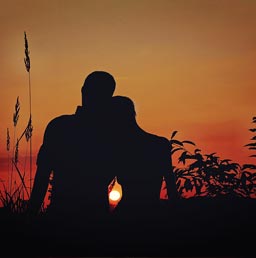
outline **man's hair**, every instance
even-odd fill
[[[82,90],[83,105],[84,103],[85,98],[97,98],[102,99],[107,98],[111,98],[114,92],[116,84],[115,80],[112,75],[104,71],[94,71],[87,76],[85,80],[81,92]]]

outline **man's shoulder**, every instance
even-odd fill
[[[66,115],[61,115],[52,119],[48,124],[47,127],[49,129],[58,128],[64,126],[69,125],[73,123],[74,123],[75,119],[75,115],[73,114],[64,114]]]

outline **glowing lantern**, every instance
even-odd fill
[[[116,206],[117,206],[120,201],[122,197],[122,186],[118,183],[117,178],[116,176],[111,182],[108,187],[108,191],[109,205],[110,211],[114,210]]]

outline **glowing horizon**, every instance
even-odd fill
[[[43,138],[44,131],[49,121],[58,115],[74,113],[77,105],[81,105],[81,87],[86,76],[94,70],[104,70],[110,72],[116,80],[117,87],[114,95],[124,95],[129,97],[135,102],[138,124],[148,132],[170,138],[171,132],[178,129],[177,139],[194,141],[204,154],[215,152],[222,158],[227,158],[239,163],[253,162],[248,156],[253,153],[242,147],[249,142],[252,135],[248,130],[251,126],[251,120],[255,113],[256,75],[254,66],[256,54],[255,36],[256,20],[256,3],[248,0],[222,1],[217,2],[207,1],[188,1],[149,0],[123,2],[111,0],[107,4],[102,1],[90,1],[48,0],[35,2],[31,0],[21,3],[17,0],[2,3],[0,19],[1,40],[0,77],[2,88],[0,118],[0,154],[1,158],[0,179],[5,166],[4,161],[8,155],[5,149],[6,135],[6,128],[10,129],[11,140],[13,141],[13,131],[12,118],[16,99],[18,95],[21,103],[20,115],[16,135],[20,135],[27,123],[29,116],[28,89],[28,77],[24,64],[24,31],[27,31],[31,62],[33,139],[33,167],[35,172],[35,159]],[[20,147],[20,155],[26,156],[26,148],[25,144]]]

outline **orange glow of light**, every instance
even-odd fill
[[[112,190],[109,194],[109,196],[110,200],[114,201],[118,201],[121,197],[121,196],[120,192],[116,190]]]
[[[109,185],[108,187],[108,191],[109,205],[110,211],[113,211],[120,201],[122,197],[122,188],[121,184],[118,183],[117,178],[116,176]]]

